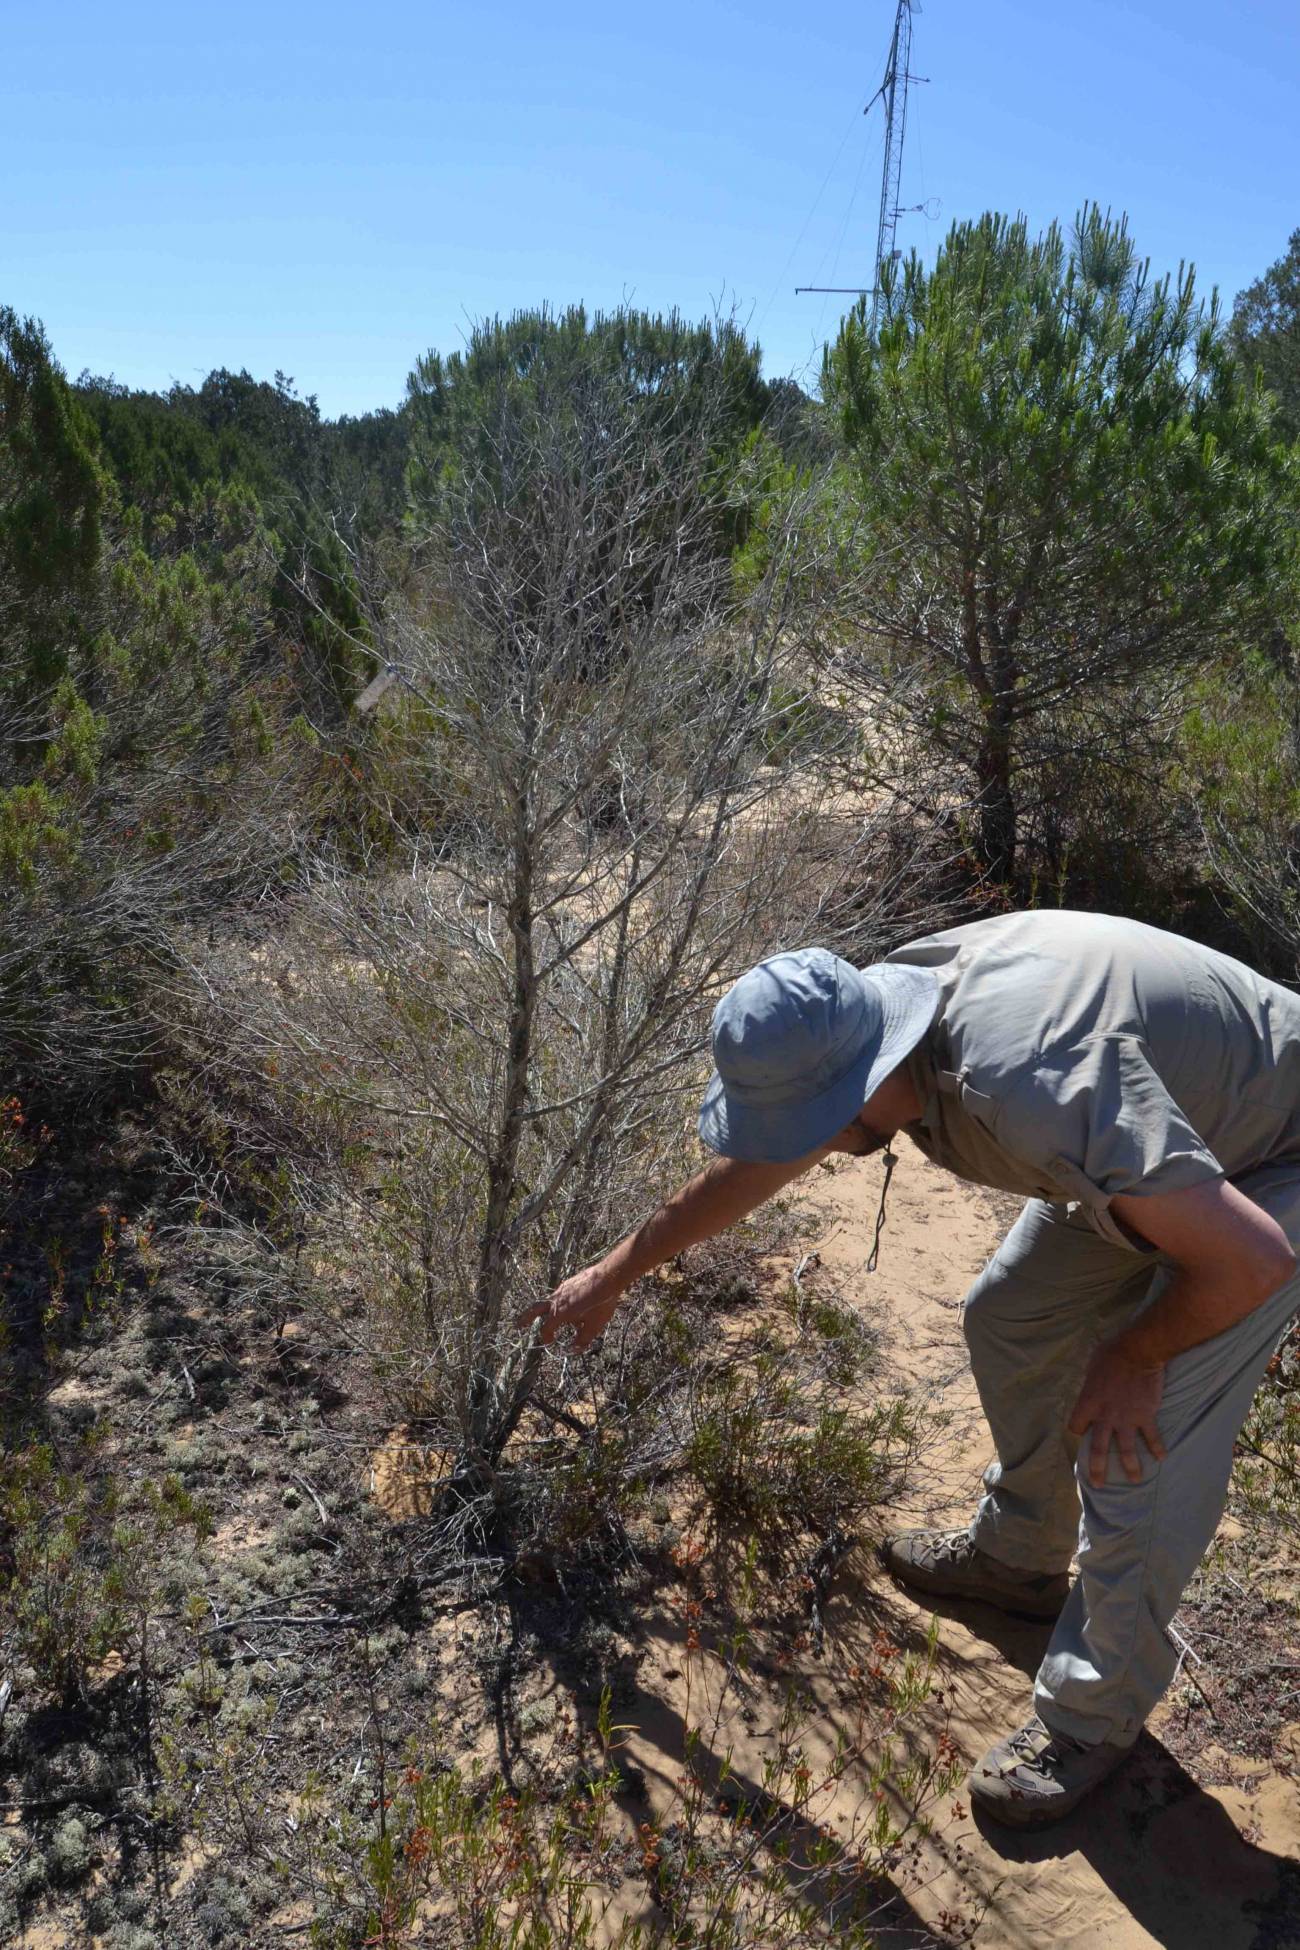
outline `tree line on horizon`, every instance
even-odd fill
[[[1300,360],[1300,232],[1225,320],[1190,272],[1154,279],[1121,221],[1086,208],[1069,234],[991,215],[953,228],[929,269],[915,256],[892,272],[876,330],[862,302],[827,346],[818,397],[762,376],[760,350],[735,323],[639,313],[527,312],[479,324],[462,351],[417,359],[401,407],[330,421],[289,380],[216,370],[200,385],[141,392],[88,373],[69,381],[38,323],[0,311],[0,873],[12,896],[0,945],[0,1018],[13,1044],[66,1067],[133,1038],[128,991],[109,973],[203,899],[256,900],[315,843],[343,844],[393,726],[360,727],[350,707],[380,660],[384,591],[436,588],[453,505],[472,476],[482,511],[503,501],[527,515],[532,485],[509,474],[509,422],[520,406],[559,429],[598,385],[655,405],[643,428],[709,419],[709,549],[738,588],[760,575],[795,494],[808,495],[795,629],[824,694],[855,698],[875,729],[856,757],[865,784],[904,740],[931,779],[919,797],[954,821],[977,874],[1002,897],[1112,902],[1157,919],[1205,926],[1217,900],[1278,973],[1294,976],[1300,757],[1294,661]],[[278,804],[257,826],[224,816],[245,787]],[[288,799],[268,782],[289,770],[298,780]]]

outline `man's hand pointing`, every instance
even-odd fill
[[[535,1304],[517,1316],[517,1325],[526,1329],[535,1320],[541,1321],[541,1341],[549,1344],[563,1327],[576,1328],[575,1351],[584,1352],[607,1327],[622,1297],[622,1288],[610,1294],[608,1279],[598,1267],[588,1267],[574,1274],[555,1289],[546,1301]]]

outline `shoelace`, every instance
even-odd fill
[[[933,1555],[937,1561],[956,1560],[968,1555],[972,1548],[969,1530],[961,1529],[942,1534],[937,1540],[933,1548]]]
[[[1018,1764],[1028,1766],[1031,1770],[1045,1773],[1047,1769],[1062,1764],[1069,1753],[1084,1751],[1082,1744],[1051,1730],[1040,1719],[1036,1718],[1009,1738],[1008,1745]],[[1035,1743],[1046,1736],[1046,1744],[1036,1748]]]

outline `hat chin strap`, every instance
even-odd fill
[[[872,1248],[866,1266],[867,1273],[874,1273],[878,1264],[881,1235],[886,1219],[886,1201],[894,1169],[898,1161],[892,1147],[892,1139],[882,1139],[885,1155],[885,1173],[881,1191],[880,1205],[877,1216]]]

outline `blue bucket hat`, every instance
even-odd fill
[[[711,1029],[715,1069],[699,1112],[699,1132],[704,1143],[724,1156],[750,1162],[788,1163],[832,1139],[855,1118],[868,1097],[919,1041],[935,1016],[939,995],[938,977],[929,968],[879,963],[860,970],[825,949],[811,948],[772,956],[743,975],[716,1006]]]

